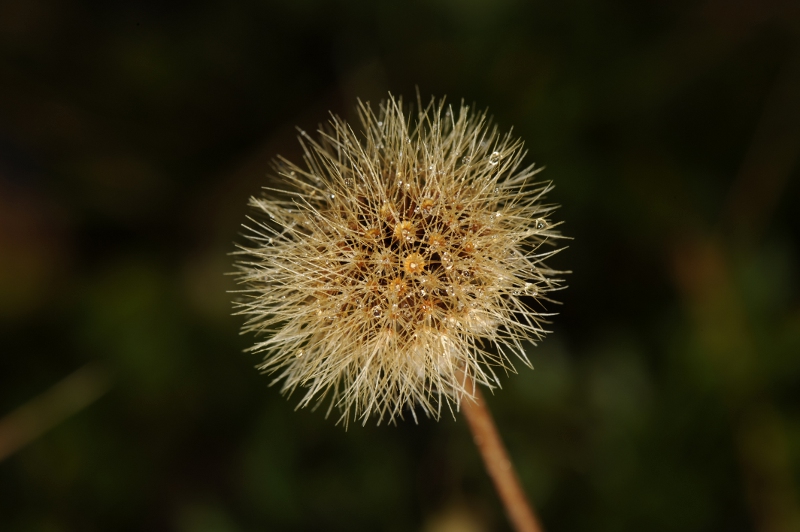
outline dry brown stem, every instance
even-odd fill
[[[517,532],[544,532],[525,494],[489,411],[479,389],[467,374],[465,378],[464,389],[473,391],[473,398],[462,397],[461,408],[468,422],[474,441],[480,452],[487,470],[494,483],[496,489],[505,508],[508,517]]]
[[[0,463],[9,456],[92,403],[108,391],[111,384],[111,378],[107,370],[95,363],[90,363],[71,374],[37,397],[0,419]]]

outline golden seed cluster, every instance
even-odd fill
[[[346,424],[352,415],[365,421],[372,415],[391,421],[416,408],[437,418],[443,405],[457,405],[463,397],[465,371],[478,383],[491,387],[499,384],[493,368],[512,369],[512,355],[529,365],[524,344],[544,335],[542,302],[560,283],[542,261],[556,251],[541,249],[542,244],[560,236],[549,217],[555,207],[541,203],[551,185],[534,182],[534,167],[519,169],[523,155],[520,142],[490,127],[484,114],[471,114],[467,105],[456,109],[434,101],[420,109],[413,124],[405,117],[402,102],[391,97],[375,112],[365,103],[358,108],[363,132],[359,135],[336,116],[315,141],[303,132],[304,166],[280,160],[277,167],[283,186],[251,201],[256,214],[248,227],[250,244],[240,247],[238,266],[242,290],[237,312],[248,317],[243,330],[265,335],[251,350],[266,353],[260,370],[276,374],[285,392],[304,390],[300,406],[327,398]]]

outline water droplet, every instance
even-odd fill
[[[334,195],[336,194],[330,194],[329,197],[331,200],[334,200],[336,196]]]
[[[268,240],[268,244],[272,245],[273,243],[273,238],[270,237],[266,240]]]
[[[493,166],[498,164],[501,158],[501,154],[499,152],[495,151],[490,155],[489,160],[489,164]]]
[[[377,123],[378,127],[382,127],[383,125],[383,121],[378,121]]]
[[[453,265],[453,259],[452,257],[449,253],[445,252],[441,254],[441,263],[443,267],[447,270],[448,270],[452,269]]]
[[[538,230],[542,230],[546,228],[547,224],[546,220],[542,219],[543,218],[539,218],[535,220],[535,228]]]
[[[471,162],[471,158],[472,157],[464,155],[466,156],[462,157],[461,162],[463,165],[467,165]]]
[[[296,358],[300,358],[304,356],[304,350],[303,352],[302,350],[298,352],[296,356],[298,357]]]
[[[380,318],[382,314],[382,310],[380,306],[381,305],[376,305],[371,309],[373,318]]]

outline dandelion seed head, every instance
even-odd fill
[[[409,409],[418,409],[437,419],[443,407],[457,407],[465,393],[464,373],[483,386],[498,387],[497,369],[513,370],[514,359],[529,365],[523,344],[542,338],[548,315],[542,304],[561,282],[543,261],[557,250],[543,246],[560,237],[551,218],[555,207],[542,202],[552,185],[536,181],[534,166],[522,167],[522,143],[509,134],[501,135],[482,114],[473,114],[462,104],[457,110],[433,99],[408,120],[401,100],[391,97],[375,111],[367,104],[359,104],[360,134],[337,117],[314,140],[306,133],[301,139],[305,154],[303,166],[282,160],[277,165],[282,186],[250,201],[252,209],[247,244],[238,248],[237,277],[242,286],[236,312],[247,317],[242,331],[257,334],[252,351],[265,354],[260,370],[274,374],[286,393],[301,391],[300,407],[329,401],[328,412],[337,408],[345,425],[351,418],[393,421]]]

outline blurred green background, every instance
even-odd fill
[[[489,401],[524,483],[548,531],[800,531],[800,164],[800,3],[793,1],[696,2],[453,0],[395,2],[343,1],[70,2],[65,0],[1,0],[0,19],[0,531],[173,530],[183,532],[406,530],[437,532],[509,530],[504,515],[462,419],[343,429],[320,412],[298,411],[253,368],[259,358],[241,352],[253,339],[237,335],[241,319],[231,316],[231,253],[246,214],[246,200],[266,183],[270,160],[278,154],[299,160],[295,125],[312,131],[331,111],[352,119],[357,97],[377,103],[389,90],[413,99],[415,91],[488,107],[502,129],[511,128],[526,141],[529,162],[546,165],[565,234],[575,238],[551,264],[572,271],[550,336],[529,354],[537,370],[519,369]]]

